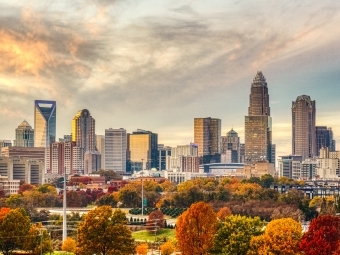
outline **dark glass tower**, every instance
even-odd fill
[[[332,128],[328,128],[327,126],[316,126],[316,151],[318,157],[320,153],[320,149],[324,147],[326,148],[327,146],[329,149],[329,151],[335,151],[335,141],[333,138],[333,133]]]
[[[260,70],[254,78],[251,87],[250,102],[248,110],[248,116],[245,117],[245,163],[251,163],[259,161],[266,160],[269,162],[272,162],[272,120],[270,116],[269,97],[267,83],[265,78]]]
[[[315,101],[311,100],[310,96],[302,95],[297,97],[296,101],[292,101],[292,155],[301,155],[303,160],[317,156],[316,141],[316,133],[315,124],[316,114]]]

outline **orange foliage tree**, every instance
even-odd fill
[[[217,214],[217,218],[222,221],[224,221],[226,217],[230,216],[231,214],[232,216],[232,213],[229,207],[224,207],[220,209]]]
[[[148,251],[148,245],[147,243],[143,243],[139,245],[136,247],[136,249],[137,255],[146,255]]]
[[[150,232],[154,233],[161,229],[165,227],[165,222],[164,215],[161,210],[157,209],[159,210],[152,211],[149,215],[148,219],[146,223],[146,230]]]
[[[166,255],[171,255],[176,250],[175,245],[170,241],[168,241],[164,243],[160,246],[161,254]]]
[[[252,237],[250,244],[250,249],[247,254],[250,255],[265,255],[269,254],[284,255],[294,255],[299,254],[299,243],[302,236],[302,228],[300,223],[290,218],[281,218],[283,219],[272,220],[267,226],[264,234],[259,236]]]
[[[213,244],[213,239],[215,234],[217,230],[217,219],[216,215],[210,206],[206,203],[202,202],[197,202],[199,203],[192,204],[189,209],[182,214],[178,219],[176,225],[176,237],[178,241],[178,247],[182,254],[183,255],[207,255],[209,251]]]

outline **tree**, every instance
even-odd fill
[[[85,218],[84,222],[80,223],[78,231],[78,238],[76,254],[87,255],[97,254],[98,255],[108,255],[113,254],[126,255],[134,253],[135,250],[134,241],[131,235],[131,231],[124,225],[126,222],[126,216],[124,212],[119,209],[114,210],[109,206],[100,206],[88,212]]]
[[[76,250],[76,242],[73,238],[67,237],[64,241],[62,245],[62,251],[70,252],[74,253]]]
[[[209,205],[203,202],[199,202],[194,204],[178,218],[176,225],[176,237],[178,241],[178,247],[183,255],[206,255],[212,246],[213,244],[213,238],[216,232],[217,228],[217,220],[216,215],[212,209]]]
[[[146,223],[146,229],[150,232],[156,233],[158,230],[164,228],[165,224],[164,214],[163,214],[161,210],[157,209],[159,210],[152,211],[149,215],[148,219]]]
[[[332,254],[338,249],[340,240],[340,219],[338,216],[328,215],[321,215],[311,221],[308,231],[304,234],[301,240],[300,245],[300,250],[304,252],[304,254],[309,255],[325,255]]]
[[[164,243],[160,246],[161,254],[164,255],[170,255],[175,252],[176,249],[174,244],[170,240]]]
[[[36,189],[36,186],[26,183],[25,183],[19,187],[18,194],[23,194],[23,192],[28,190],[32,190]]]
[[[266,188],[270,188],[271,184],[273,184],[275,180],[274,180],[273,176],[269,174],[264,174],[266,175],[262,175],[260,179],[261,179],[261,183],[262,187]]]
[[[260,255],[274,254],[277,255],[294,255],[298,254],[299,250],[299,243],[302,236],[302,228],[300,223],[290,218],[281,218],[283,219],[272,220],[267,226],[264,234],[259,236],[252,237],[250,244],[250,250],[247,255],[259,254]]]
[[[13,250],[22,248],[24,242],[24,238],[25,238],[30,228],[30,222],[29,218],[26,213],[23,209],[16,208],[18,209],[13,209],[8,212],[3,218],[0,223],[0,248],[5,255],[10,255]]]
[[[136,249],[137,255],[146,255],[148,251],[148,245],[147,243],[143,243],[139,245],[136,247]]]
[[[109,194],[106,194],[100,197],[100,198],[96,200],[96,204],[100,206],[104,205],[108,205],[112,207],[116,207],[117,203],[115,200],[113,195]]]
[[[120,175],[116,172],[112,170],[105,170],[101,169],[98,173],[101,175],[99,176],[104,176],[105,178],[105,183],[106,183],[111,180],[113,179],[118,180],[122,179],[122,176]]]
[[[232,215],[232,213],[229,207],[224,207],[220,209],[217,214],[217,218],[221,221],[224,221],[226,218],[227,217],[231,215]]]
[[[246,255],[249,248],[251,238],[258,235],[262,234],[262,230],[264,226],[264,222],[258,217],[252,218],[244,216],[237,215],[233,215],[226,218],[221,224],[214,239],[214,245],[212,249],[212,254],[235,255]]]
[[[33,255],[45,254],[45,253],[54,251],[53,250],[52,243],[52,241],[46,229],[44,229],[40,222],[39,224],[35,224],[31,226],[29,230],[23,246],[23,249]]]

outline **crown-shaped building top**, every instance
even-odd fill
[[[252,85],[253,86],[257,87],[259,86],[263,86],[267,87],[267,83],[265,78],[261,71],[258,71],[256,75],[253,80]]]

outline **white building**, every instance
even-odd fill
[[[180,157],[186,156],[197,157],[198,155],[198,148],[197,144],[192,143],[188,145],[178,145],[177,147],[173,147],[171,150],[170,165],[168,168],[168,170],[179,171],[183,171],[183,169],[181,167],[182,160]]]
[[[127,146],[127,135],[126,130],[122,128],[118,129],[114,129],[110,128],[109,129],[105,129],[105,170],[112,170],[117,171],[126,172],[126,166]]]
[[[0,174],[0,189],[2,189],[5,193],[7,195],[17,194],[20,186],[20,180],[8,180],[10,179],[6,176],[1,176]]]

